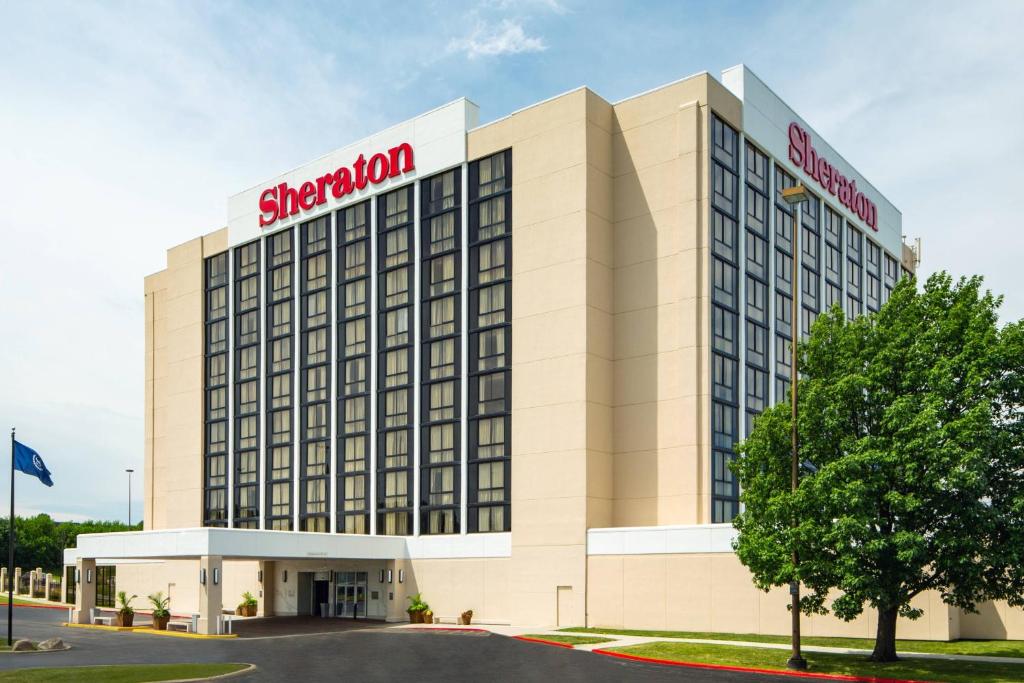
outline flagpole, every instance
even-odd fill
[[[8,608],[7,639],[8,647],[12,647],[13,613],[14,605],[13,601],[14,561],[15,552],[14,547],[14,523],[14,498],[15,484],[14,480],[15,470],[15,428],[11,429],[11,465],[10,498],[9,535],[8,541],[9,549],[7,578],[8,584]]]

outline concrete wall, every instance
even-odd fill
[[[226,249],[227,230],[223,229],[167,250],[167,268],[145,278],[145,408],[144,529],[195,527],[202,524],[203,364],[203,258]]]
[[[587,605],[589,626],[641,629],[658,629],[787,635],[790,631],[790,617],[786,607],[790,600],[787,589],[782,588],[763,593],[755,588],[748,572],[733,553],[709,553],[705,554],[684,554],[593,556],[588,561],[589,587]],[[899,619],[898,637],[906,639],[946,640],[965,636],[958,611],[943,604],[936,592],[920,595],[912,604],[925,610],[919,620]],[[832,616],[804,617],[801,632],[807,636],[832,636],[874,638],[878,619],[874,612],[867,612],[855,621],[844,622]]]
[[[610,150],[610,106],[585,89],[579,89],[468,133],[468,157],[474,159],[511,147],[513,160],[512,441],[512,557],[510,570],[511,618],[516,623],[583,623],[584,611],[586,528],[610,522],[611,383]]]

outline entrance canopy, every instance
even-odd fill
[[[129,560],[182,559],[216,556],[231,559],[282,560],[327,559],[402,560],[417,558],[480,558],[509,557],[511,553],[511,533],[503,533],[407,537],[202,527],[194,528],[87,534],[77,536],[77,548],[64,549],[64,565],[74,565],[79,558]]]
[[[181,559],[214,556],[237,559],[326,559],[337,558],[383,560],[405,559],[409,557],[406,539],[402,537],[281,531],[213,528],[180,529],[86,534],[77,536],[77,547],[64,550],[64,565],[74,564],[78,558],[155,559]]]

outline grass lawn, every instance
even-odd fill
[[[813,672],[856,676],[911,679],[921,681],[942,681],[948,683],[1019,683],[1024,675],[1024,665],[1012,663],[998,664],[936,660],[906,659],[890,664],[879,664],[868,661],[864,655],[845,655],[805,652],[809,671]],[[708,663],[756,668],[785,670],[788,651],[766,649],[751,647],[668,642],[656,642],[642,645],[609,649],[616,652],[674,661]]]
[[[526,634],[524,637],[544,640],[572,645],[577,645],[596,644],[609,642],[613,642],[613,639],[600,637],[588,636],[560,635],[542,634]]]
[[[946,654],[1012,657],[1024,657],[1024,641],[1006,640],[964,640],[950,641],[897,640],[897,652],[912,652]],[[628,635],[669,638],[704,639],[789,644],[790,636],[701,632],[632,630],[620,629],[572,627],[560,630],[567,632],[621,635]],[[801,641],[803,645],[811,645],[872,650],[875,642],[871,639],[832,637],[812,637],[804,636]]]
[[[14,605],[35,604],[39,604],[37,603],[22,599],[15,595],[14,600]],[[0,605],[6,605],[8,602],[8,597],[7,593],[3,593],[0,597]]]
[[[247,665],[234,663],[215,663],[213,664],[181,664],[125,665],[52,668],[31,668],[14,671],[0,672],[0,682],[34,683],[90,683],[94,682],[113,683],[135,683],[209,677],[226,674],[243,669]]]

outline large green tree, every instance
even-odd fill
[[[982,290],[981,278],[953,280],[944,273],[931,276],[919,292],[910,278],[900,283],[880,312],[849,321],[837,307],[821,316],[800,348],[799,419],[801,478],[796,493],[790,492],[790,408],[787,401],[766,411],[756,421],[733,466],[741,486],[744,510],[736,519],[738,555],[763,591],[798,579],[806,586],[800,609],[809,614],[829,611],[845,621],[859,616],[866,606],[878,611],[878,625],[873,660],[895,661],[897,616],[917,618],[923,613],[911,601],[924,591],[936,590],[946,604],[971,611],[985,600],[1004,599],[1016,606],[1024,601],[1024,320],[1000,327],[997,312],[1002,299]]]
[[[141,530],[141,523],[129,527],[121,522],[99,521],[71,522],[57,522],[44,513],[31,517],[16,517],[15,532],[15,566],[22,568],[26,571],[41,567],[47,572],[60,573],[63,565],[63,549],[76,546],[77,535],[87,533],[103,533],[136,530]],[[0,518],[0,564],[6,565],[8,557],[8,518]]]

